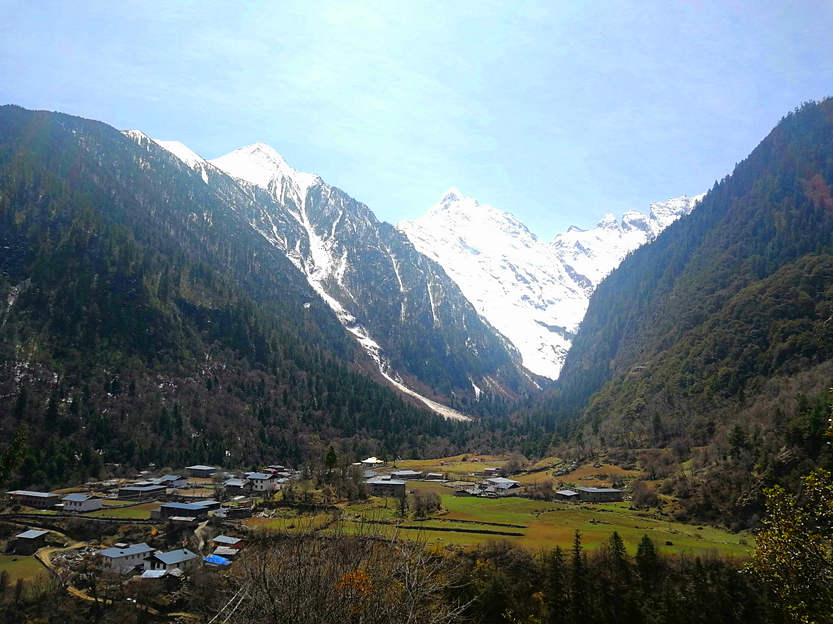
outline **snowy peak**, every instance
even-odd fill
[[[601,280],[616,267],[629,252],[650,241],[675,220],[689,213],[702,196],[676,198],[651,204],[649,215],[636,211],[628,211],[619,220],[611,213],[605,214],[592,229],[585,230],[572,226],[548,244],[542,242],[512,215],[465,196],[452,186],[423,218],[399,223],[397,227],[407,235],[417,250],[440,263],[480,314],[513,343],[521,354],[524,366],[534,373],[551,378],[557,378],[574,335],[586,311],[590,295]]]
[[[455,187],[450,187],[444,194],[440,200],[439,205],[453,204],[463,199],[462,193]],[[476,200],[473,201],[477,204]]]
[[[126,130],[123,134],[140,145],[146,147],[152,143],[165,150],[171,154],[188,167],[199,173],[203,181],[208,185],[208,172],[211,166],[208,162],[182,143],[178,141],[168,141],[153,139],[139,130]]]
[[[522,238],[524,246],[537,243],[537,237],[522,223],[510,213],[499,210],[487,204],[482,204],[472,197],[468,197],[455,187],[451,187],[442,197],[439,202],[429,209],[428,214],[414,221],[404,221],[397,226],[402,231],[418,229],[429,223],[442,224],[464,234],[469,241],[481,245],[493,247],[498,244],[514,246]],[[494,239],[495,235],[503,240]]]
[[[615,216],[611,213],[606,213],[599,221],[596,226],[597,228],[610,229],[619,229],[619,224]]]
[[[684,196],[650,204],[649,215],[636,211],[627,211],[618,222],[612,213],[605,215],[594,228],[587,230],[572,227],[552,240],[551,247],[560,263],[576,274],[585,277],[589,281],[588,296],[599,282],[618,266],[627,254],[644,244],[651,241],[673,222],[690,213],[704,195]]]
[[[322,181],[316,174],[299,172],[292,168],[280,154],[269,145],[262,143],[255,143],[240,148],[230,153],[210,161],[214,165],[231,176],[267,190],[277,190],[289,182],[294,188],[302,201],[309,188]]]
[[[705,195],[705,193],[690,197],[686,195],[650,204],[649,220],[654,224],[655,236],[669,225],[681,217],[690,213],[696,204],[700,202]]]
[[[457,284],[480,315],[512,342],[521,354],[524,366],[534,373],[551,378],[557,377],[569,343],[569,337],[576,328],[585,310],[585,294],[556,261],[548,245],[540,241],[514,216],[462,194],[456,189],[451,189],[420,219],[398,223],[397,227],[406,234],[418,251],[437,261]]]
[[[155,139],[151,139],[157,144],[171,153],[191,168],[196,168],[201,164],[207,163],[205,160],[181,142],[173,140],[171,141],[166,141]]]

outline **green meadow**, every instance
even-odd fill
[[[571,547],[576,528],[581,532],[584,546],[592,550],[607,540],[614,531],[618,532],[630,552],[635,553],[639,541],[647,534],[663,552],[692,554],[712,551],[721,555],[742,558],[747,556],[755,542],[749,533],[735,534],[718,528],[678,523],[658,513],[631,509],[628,503],[614,503],[587,505],[541,501],[517,497],[509,497],[496,499],[455,496],[452,490],[439,484],[420,482],[409,482],[409,491],[433,491],[440,495],[442,510],[425,519],[416,519],[410,512],[406,518],[399,518],[397,499],[373,498],[366,502],[344,506],[342,528],[347,532],[361,532],[376,531],[431,543],[471,546],[497,539],[505,539],[532,550]]]

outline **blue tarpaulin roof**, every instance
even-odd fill
[[[216,555],[211,555],[203,559],[207,563],[215,565],[220,565],[225,566],[230,565],[231,562],[227,559],[223,557]]]

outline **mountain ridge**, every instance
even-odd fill
[[[682,197],[651,204],[648,216],[631,210],[618,219],[612,214],[604,215],[593,229],[585,230],[572,226],[549,243],[544,243],[513,215],[465,196],[453,186],[422,217],[396,224],[419,250],[441,264],[482,316],[512,341],[521,353],[524,365],[537,374],[553,379],[558,377],[572,339],[583,317],[589,297],[595,287],[630,251],[651,240],[669,224],[681,216],[689,214],[702,196]]]
[[[537,381],[518,365],[519,357],[510,343],[479,316],[440,266],[418,253],[405,236],[386,223],[379,221],[370,209],[337,188],[328,185],[317,175],[295,171],[273,148],[257,142],[210,161],[195,162],[177,143],[172,153],[205,177],[208,170],[224,171],[257,196],[248,218],[254,229],[286,255],[372,359],[383,379],[446,417],[465,418],[457,407],[478,402],[483,394],[519,397],[540,386]],[[427,368],[414,367],[414,354],[427,348],[436,354],[426,359]],[[421,335],[438,334],[448,347],[431,346]],[[450,366],[451,374],[431,372],[441,358]],[[445,382],[444,375],[452,380],[453,386]]]

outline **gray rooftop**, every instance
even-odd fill
[[[196,554],[187,549],[180,549],[164,553],[159,553],[154,556],[167,565],[173,565],[197,558]]]
[[[137,486],[125,486],[120,488],[120,490],[135,492],[143,492],[165,490],[166,488],[162,485],[151,485]]]
[[[157,484],[176,481],[185,479],[186,478],[179,475],[164,475],[153,480]]]
[[[611,488],[584,487],[577,487],[576,490],[589,493],[619,493],[623,491],[621,489]]]
[[[148,553],[151,553],[155,550],[145,543],[139,543],[123,548],[119,548],[115,547],[102,550],[97,552],[96,554],[110,558],[118,558],[126,556]]]
[[[194,465],[186,467],[186,469],[199,470],[217,470],[219,469],[213,466],[201,465]]]
[[[236,544],[242,540],[239,538],[223,535],[219,535],[215,537],[210,541],[222,544]]]
[[[371,485],[405,485],[406,481],[402,480],[376,477],[376,478],[369,479],[364,483]]]
[[[92,498],[92,496],[88,494],[80,493],[72,493],[63,497],[62,500],[67,501],[73,501],[82,502]]]
[[[44,535],[49,532],[45,530],[38,530],[30,529],[15,536],[16,538],[21,539],[35,539]]]
[[[578,495],[578,493],[572,490],[566,489],[564,490],[559,490],[555,493],[562,495],[567,496],[573,496]]]
[[[36,497],[47,497],[60,496],[54,493],[48,492],[31,491],[23,490],[13,490],[6,493],[13,495],[27,496]]]
[[[263,473],[259,472],[252,472],[250,473],[246,473],[247,478],[253,480],[266,480],[271,479],[276,477],[272,474]]]
[[[235,557],[239,552],[235,549],[230,547],[224,546],[217,546],[213,552],[213,554],[218,555],[224,557]]]
[[[515,486],[519,486],[520,482],[502,477],[495,477],[487,479],[487,482],[493,485],[498,488],[503,489],[507,489]]]
[[[207,505],[213,504],[213,501],[199,501],[201,502],[187,503],[182,503],[174,502],[166,503],[160,506],[168,509],[173,509],[187,511],[203,511]]]

